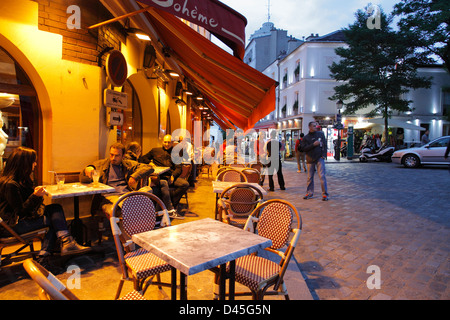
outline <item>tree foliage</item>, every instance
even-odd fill
[[[431,83],[430,79],[418,77],[416,69],[423,61],[413,53],[415,48],[410,45],[410,39],[400,32],[394,31],[391,25],[394,17],[386,15],[381,9],[377,16],[380,21],[379,28],[369,29],[367,21],[372,15],[362,10],[358,10],[355,15],[356,21],[343,30],[348,47],[337,48],[336,52],[342,59],[337,63],[333,63],[330,69],[332,77],[340,83],[335,89],[335,94],[329,99],[345,101],[345,114],[352,114],[361,109],[368,107],[373,107],[371,112],[366,116],[373,117],[380,114],[385,120],[385,137],[387,137],[388,121],[393,111],[404,112],[411,111],[409,106],[411,101],[405,100],[402,96],[411,89],[426,88],[430,87]]]
[[[422,59],[427,63],[434,63],[433,56],[436,56],[443,60],[447,70],[450,70],[450,1],[446,0],[401,0],[394,8],[393,14],[401,18],[398,25],[402,33],[409,37],[412,45],[419,50],[416,50],[416,55]]]

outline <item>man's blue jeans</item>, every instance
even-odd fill
[[[307,194],[309,195],[313,195],[314,193],[314,175],[316,171],[316,165],[317,167],[317,172],[321,183],[322,195],[324,196],[328,196],[327,187],[325,164],[324,160],[325,159],[321,158],[320,159],[313,163],[307,163],[308,172],[307,189]]]

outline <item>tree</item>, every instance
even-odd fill
[[[433,56],[436,56],[443,60],[447,70],[450,71],[450,1],[446,0],[401,0],[401,2],[395,5],[393,14],[401,18],[398,24],[400,31],[410,38],[416,49],[416,54],[426,62],[435,63]]]
[[[361,10],[356,11],[356,22],[343,30],[348,47],[338,47],[335,51],[342,59],[337,63],[333,63],[330,68],[331,76],[341,84],[335,87],[335,93],[329,100],[344,100],[346,106],[344,114],[353,114],[357,111],[364,108],[374,106],[371,112],[366,115],[371,118],[379,114],[384,118],[385,128],[383,139],[387,142],[388,132],[388,120],[394,111],[403,112],[411,111],[409,106],[411,102],[401,97],[411,89],[429,88],[431,84],[430,79],[419,77],[416,70],[421,61],[414,54],[414,48],[409,45],[409,39],[402,34],[393,30],[391,26],[394,17],[386,15],[381,8],[377,14],[379,28],[370,29],[367,23],[372,16]]]

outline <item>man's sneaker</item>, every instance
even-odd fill
[[[329,196],[323,195],[322,197],[322,201],[328,201],[329,200],[328,197]]]
[[[171,209],[173,210],[168,211],[169,217],[172,219],[176,219],[183,220],[186,218],[183,216],[178,214],[177,210],[175,209]]]
[[[306,200],[309,199],[313,198],[313,195],[309,194],[307,194],[302,198]]]

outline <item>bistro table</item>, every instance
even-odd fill
[[[58,189],[56,185],[51,185],[45,187],[47,191],[47,196],[52,200],[73,197],[74,201],[74,218],[69,227],[72,235],[78,243],[83,244],[83,228],[85,227],[80,218],[79,213],[79,197],[82,196],[98,194],[109,193],[114,192],[115,188],[109,186],[101,183],[98,183],[95,187],[93,183],[88,184],[76,183],[71,183],[67,184],[64,184],[62,189]]]
[[[272,245],[272,241],[268,239],[255,234],[212,219],[208,218],[173,226],[133,235],[132,240],[137,244],[168,263],[172,268],[172,300],[176,300],[176,270],[180,271],[180,300],[187,300],[186,276],[191,275],[220,266],[219,299],[225,300],[225,280],[229,279],[229,299],[234,300],[235,282],[235,259],[258,251]],[[226,265],[230,261],[230,271],[226,273]]]
[[[257,183],[239,182],[219,181],[213,181],[212,183],[213,191],[216,195],[215,212],[215,219],[218,220],[218,209],[217,207],[220,194],[226,189],[234,185],[241,184],[247,184],[251,185],[256,188],[259,189],[264,196],[267,195],[267,191],[261,186]]]

